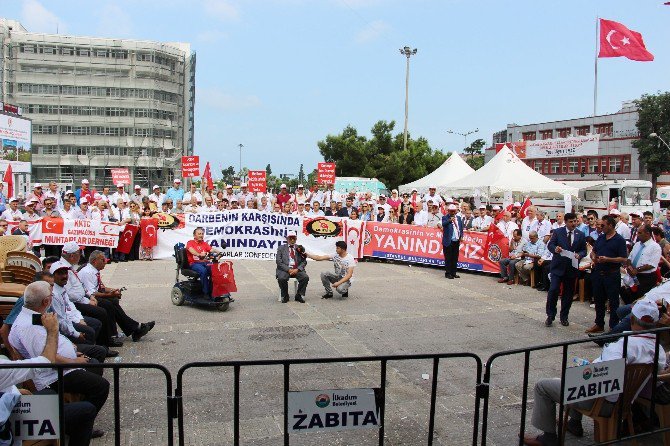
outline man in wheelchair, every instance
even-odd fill
[[[194,238],[186,244],[185,251],[190,270],[191,269],[199,274],[202,287],[203,295],[207,296],[216,297],[211,295],[212,288],[211,265],[210,261],[212,257],[219,253],[218,248],[212,248],[204,239],[204,229],[201,227],[196,227],[193,232]]]

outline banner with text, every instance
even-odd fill
[[[501,150],[504,145],[510,148],[519,158],[526,159],[558,158],[565,157],[598,156],[599,141],[600,135],[590,135],[586,136],[576,136],[572,137],[540,140],[531,140],[508,143],[496,143],[496,153]]]
[[[254,193],[259,192],[264,193],[267,191],[266,172],[265,170],[249,170],[248,173],[248,191]]]
[[[191,177],[200,177],[200,165],[199,156],[182,156],[182,175],[184,178]]]
[[[116,185],[120,183],[126,185],[130,185],[130,174],[129,169],[125,168],[110,168],[113,184]]]
[[[336,178],[336,163],[318,162],[317,177],[317,183],[322,184],[335,184]]]
[[[116,223],[104,222],[89,220],[64,220],[60,218],[52,218],[44,217],[39,219],[30,221],[28,225],[29,241],[34,245],[62,245],[69,241],[75,241],[78,245],[114,248],[116,247],[119,239],[119,234],[122,227]],[[18,226],[18,222],[9,222],[8,232],[10,233]]]

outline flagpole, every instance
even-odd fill
[[[595,48],[594,75],[594,86],[593,107],[593,115],[595,118],[597,111],[597,101],[598,79],[598,58],[599,36],[599,18],[597,15],[596,20],[596,30],[595,37],[596,35]]]

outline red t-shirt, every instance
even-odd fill
[[[192,248],[199,253],[206,253],[211,251],[211,246],[207,242],[203,241],[198,242],[194,240],[190,240],[186,245],[186,254],[189,265],[192,265],[196,261],[193,255],[190,251],[190,248]]]
[[[276,197],[276,201],[282,206],[287,202],[289,202],[291,199],[291,194],[285,193],[287,194],[278,193]]]

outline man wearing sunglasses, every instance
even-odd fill
[[[26,203],[30,203],[32,199],[35,201],[34,212],[40,213],[44,208],[44,201],[46,196],[43,192],[43,187],[41,183],[35,183],[33,191],[26,199]]]

